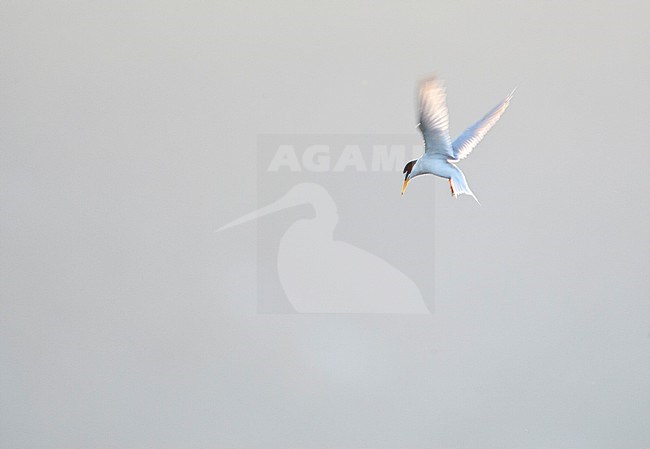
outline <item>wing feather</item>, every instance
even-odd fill
[[[507,108],[512,97],[516,89],[515,89],[501,102],[487,113],[484,117],[469,127],[454,140],[452,144],[453,152],[453,159],[457,161],[466,158],[478,144],[492,127],[495,125]]]
[[[449,121],[444,82],[434,77],[432,77],[421,82],[419,90],[419,128],[423,135],[425,142],[425,154],[430,153],[441,154],[448,158],[453,158],[452,142],[449,133]]]

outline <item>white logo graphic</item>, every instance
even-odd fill
[[[337,205],[327,190],[320,184],[304,182],[294,186],[283,196],[274,202],[221,227],[218,232],[281,210],[304,204],[311,204],[316,215],[309,219],[299,219],[290,225],[280,240],[277,257],[277,274],[288,300],[298,313],[378,313],[429,314],[418,285],[401,271],[378,256],[351,244],[334,239],[333,233],[338,221]]]

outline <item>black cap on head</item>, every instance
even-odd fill
[[[403,172],[405,175],[405,180],[411,172],[416,162],[416,160],[412,160],[405,165]]]

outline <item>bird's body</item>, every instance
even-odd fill
[[[452,142],[449,133],[449,122],[444,83],[433,76],[421,83],[419,93],[419,122],[418,126],[423,135],[425,143],[425,152],[422,157],[407,164],[404,169],[405,178],[402,191],[403,194],[408,182],[414,177],[426,174],[432,174],[449,180],[451,192],[454,197],[465,193],[476,199],[467,182],[463,172],[454,164],[462,159],[466,158],[503,114],[508,106],[514,91],[482,118],[464,131]]]
[[[476,199],[475,195],[471,192],[464,175],[462,171],[445,157],[434,154],[429,154],[425,153],[422,157],[417,160],[411,172],[410,178],[420,175],[427,174],[432,174],[449,180],[452,195],[457,196],[460,194],[466,194],[470,195]]]

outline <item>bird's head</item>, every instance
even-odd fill
[[[401,193],[403,195],[408,183],[411,178],[411,173],[416,162],[416,160],[412,160],[405,165],[403,172],[405,176]]]

